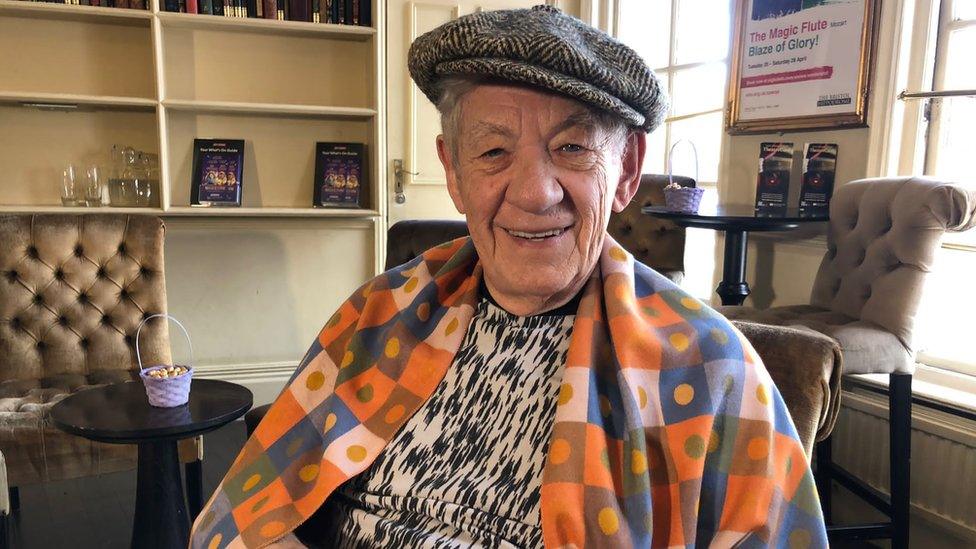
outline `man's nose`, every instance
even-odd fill
[[[545,147],[522,147],[516,155],[515,162],[505,196],[506,201],[526,212],[541,213],[563,201],[564,191],[557,177],[556,171],[549,157]]]

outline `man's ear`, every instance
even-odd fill
[[[447,144],[443,134],[437,136],[436,141],[436,146],[439,159],[444,169],[448,192],[458,212],[462,214],[466,214],[461,195],[460,189],[458,183],[458,175],[455,167],[455,163],[451,149]]]
[[[639,188],[643,163],[646,151],[646,134],[639,130],[629,130],[622,153],[620,178],[615,191],[612,207],[613,212],[620,212],[630,203]]]

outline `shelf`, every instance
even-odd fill
[[[125,207],[80,207],[50,206],[11,206],[0,206],[0,214],[136,214],[159,215],[163,213],[163,209],[146,207],[140,208],[133,207],[129,208]]]
[[[38,103],[69,107],[73,105],[97,108],[103,110],[153,111],[158,103],[156,100],[147,98],[76,94],[0,92],[0,104],[11,104]],[[62,110],[61,108],[55,107],[48,110]]]
[[[298,115],[310,117],[327,118],[367,119],[376,115],[376,110],[363,108],[287,104],[256,103],[188,100],[166,100],[161,103],[168,109],[189,112],[221,114],[246,114],[279,115],[285,116]]]
[[[325,38],[344,40],[365,41],[376,35],[376,30],[372,27],[289,21],[283,21],[268,19],[223,17],[219,16],[168,12],[161,12],[157,15],[164,27],[256,33]]]
[[[375,210],[360,209],[320,208],[280,208],[226,207],[172,207],[161,214],[168,217],[323,217],[346,218],[371,218],[379,216],[379,212]]]
[[[31,17],[87,22],[97,22],[148,27],[153,15],[149,10],[142,10],[72,5],[14,0],[0,0],[0,14],[21,15]]]

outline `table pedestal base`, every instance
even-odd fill
[[[727,230],[725,233],[724,250],[723,279],[716,289],[716,293],[720,296],[722,305],[731,305],[740,306],[751,292],[748,284],[745,280],[746,261],[747,257],[748,233],[743,230]]]
[[[154,549],[187,548],[189,539],[189,520],[182,487],[177,441],[173,440],[152,441],[138,444],[137,492],[131,546],[140,549]]]

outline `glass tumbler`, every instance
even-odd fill
[[[62,206],[74,207],[82,205],[84,200],[82,187],[78,179],[76,166],[69,164],[62,170],[61,195]]]
[[[86,182],[84,190],[85,205],[89,207],[98,207],[102,205],[103,183],[103,179],[102,170],[96,165],[90,165],[86,171]]]

